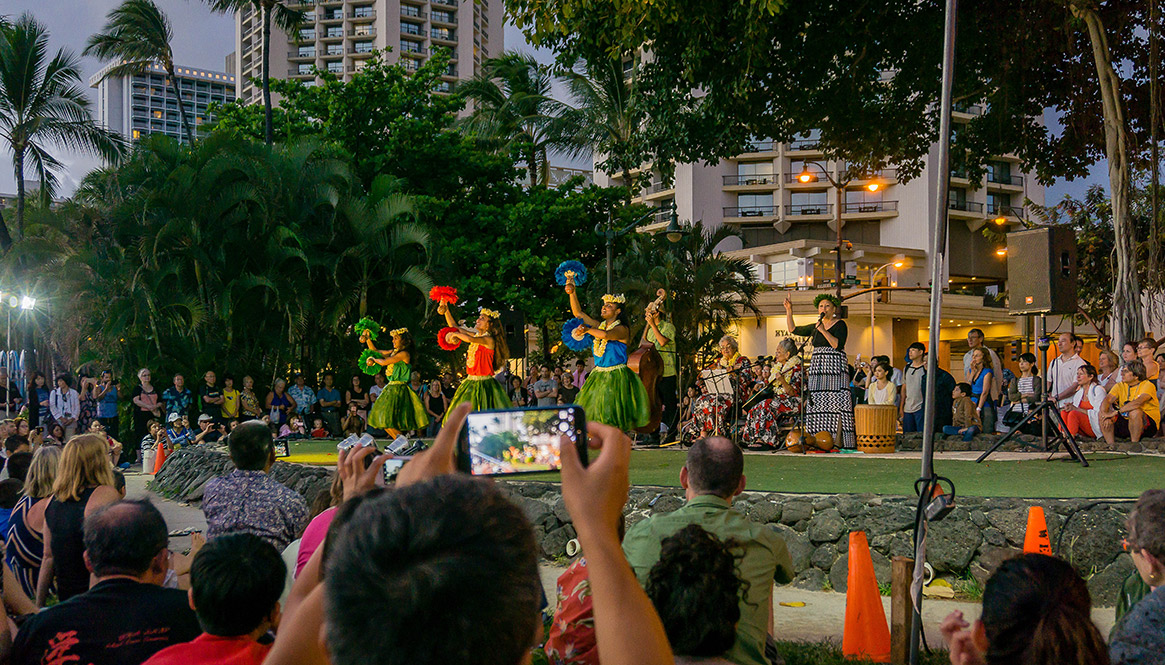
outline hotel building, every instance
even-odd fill
[[[97,121],[124,136],[135,140],[151,134],[161,133],[186,143],[186,136],[182,126],[178,106],[179,101],[168,83],[165,70],[153,64],[136,76],[106,77],[107,72],[118,63],[111,63],[90,78],[90,87],[97,89]],[[193,132],[198,136],[201,127],[212,119],[209,108],[212,103],[224,104],[234,101],[236,92],[236,78],[227,73],[176,65],[175,70],[180,97]]]

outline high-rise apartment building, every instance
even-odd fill
[[[452,57],[441,88],[448,92],[461,79],[472,77],[485,59],[500,55],[503,50],[503,0],[299,0],[291,3],[291,7],[305,12],[305,20],[292,35],[273,27],[271,40],[270,77],[314,82],[313,67],[333,73],[342,80],[349,80],[353,74],[363,68],[374,50],[386,51],[384,57],[387,63],[400,63],[413,71],[439,48],[449,49]],[[259,102],[262,90],[250,82],[261,77],[262,35],[260,15],[251,8],[236,14],[236,75],[239,82],[239,98],[248,103]]]
[[[151,134],[162,133],[185,143],[186,136],[181,124],[178,101],[167,81],[165,70],[153,64],[140,74],[130,76],[112,77],[105,76],[116,63],[112,63],[91,77],[90,86],[98,90],[97,120],[118,133],[135,140]],[[228,103],[234,101],[236,94],[236,82],[233,74],[182,66],[174,66],[180,95],[189,122],[197,137],[200,127],[212,119],[209,108],[212,103]]]

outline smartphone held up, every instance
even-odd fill
[[[582,408],[574,405],[558,406],[521,408],[470,413],[459,438],[458,457],[458,468],[474,475],[503,475],[555,471],[561,471],[561,445],[574,445],[584,465],[587,460],[587,443],[585,414]]]

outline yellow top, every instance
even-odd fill
[[[1143,395],[1149,396],[1149,400],[1140,407],[1156,425],[1160,425],[1160,407],[1155,386],[1148,380],[1139,382],[1136,386],[1123,382],[1118,382],[1109,393],[1116,398],[1116,405],[1118,409],[1129,402]]]

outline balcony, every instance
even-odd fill
[[[368,20],[376,18],[376,10],[369,8],[365,9],[358,9],[348,14],[348,17],[354,20]],[[402,14],[405,7],[402,5]]]
[[[321,39],[326,40],[339,39],[343,39],[344,36],[344,32],[342,28],[331,28],[323,35],[322,35]]]
[[[745,145],[744,154],[755,153],[760,153],[773,152],[775,149],[775,143],[769,139],[765,141],[752,141]]]
[[[314,30],[301,30],[295,37],[296,41],[310,41],[315,40],[316,34]]]
[[[649,196],[666,191],[674,190],[674,184],[666,184],[658,181],[650,183],[645,189],[644,192],[644,196]]]
[[[799,178],[801,172],[790,172],[785,174],[784,181],[789,184],[822,187],[829,187],[830,184],[825,172],[818,170],[811,170],[809,172],[817,177],[807,182],[802,182]]]
[[[948,206],[950,210],[964,212],[980,214],[984,211],[984,204],[980,202],[966,201],[950,200]]]
[[[422,35],[422,31],[420,27],[414,24],[408,23],[400,23],[400,33],[403,35],[420,36]]]
[[[822,203],[820,204],[791,204],[785,206],[785,212],[786,216],[819,216],[832,214],[833,204],[828,204]]]
[[[896,212],[898,209],[898,201],[871,201],[867,202],[853,202],[843,204],[842,210],[843,214],[861,214],[891,212]]]
[[[723,176],[723,186],[744,186],[767,185],[772,185],[776,183],[776,175],[771,173],[758,173],[754,174],[734,175],[727,175]]]
[[[370,56],[375,50],[373,46],[362,46],[358,45],[348,49],[348,53],[357,56]]]
[[[430,17],[431,21],[435,23],[442,23],[452,25],[457,25],[457,15],[447,12],[433,12]]]
[[[738,217],[736,218],[755,217],[772,217],[776,215],[776,208],[773,206],[743,206],[739,207],[723,207],[723,216],[727,218]]]
[[[448,7],[453,9],[457,9],[458,5],[456,0],[431,0],[431,5],[435,6],[439,6]]]
[[[992,203],[988,203],[986,207],[987,215],[995,217],[1011,217],[1020,220],[1024,219],[1025,210],[1023,206],[1015,206]]]
[[[416,7],[407,5],[401,5],[400,14],[403,17],[423,20],[426,16],[426,12]]]
[[[329,11],[327,12],[322,12],[318,20],[321,22],[329,23],[333,22],[342,21],[344,17],[343,11]]]
[[[422,54],[426,51],[418,42],[402,41],[400,45],[400,53]]]
[[[821,143],[819,139],[802,139],[800,140],[796,140],[789,143],[789,151],[819,151],[820,145]]]
[[[455,32],[447,28],[431,28],[430,33],[430,38],[434,40],[448,42],[457,42]]]
[[[1023,177],[1019,175],[1009,175],[997,174],[993,172],[988,172],[987,179],[988,183],[1008,186],[1023,187]]]
[[[374,26],[358,26],[348,31],[348,36],[375,36],[376,30]]]
[[[310,70],[293,69],[289,69],[288,75],[291,77],[314,76],[313,72]]]
[[[955,102],[952,106],[952,111],[958,113],[975,116],[982,115],[985,110],[983,104],[971,104],[964,102]]]

